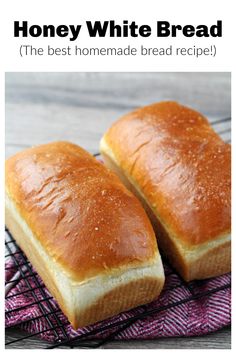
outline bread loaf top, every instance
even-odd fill
[[[6,161],[6,190],[9,197],[15,204],[19,212],[43,247],[54,260],[61,265],[63,270],[73,279],[77,281],[83,281],[103,273],[111,274],[122,269],[137,267],[154,262],[158,253],[155,236],[151,225],[139,201],[125,188],[117,177],[85,150],[73,144],[66,142],[55,142],[49,144],[33,147],[17,154]]]
[[[229,233],[231,222],[231,146],[223,141],[213,130],[205,117],[191,109],[174,102],[161,102],[137,110],[123,117],[114,123],[105,135],[102,140],[119,166],[143,196],[168,231],[187,246],[195,246]]]

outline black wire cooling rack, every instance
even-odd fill
[[[165,306],[161,306],[147,311],[146,306],[140,307],[141,311],[137,315],[106,325],[102,325],[84,333],[71,338],[68,334],[65,328],[65,323],[61,321],[60,315],[61,311],[59,307],[55,307],[55,303],[51,302],[52,298],[25,255],[17,245],[9,231],[5,228],[5,236],[6,259],[12,261],[6,263],[5,271],[11,272],[14,274],[5,284],[6,300],[10,300],[22,294],[31,294],[33,301],[10,309],[5,312],[6,319],[27,307],[37,306],[40,314],[29,319],[22,320],[17,326],[21,326],[32,324],[36,321],[42,318],[45,320],[46,328],[39,329],[33,333],[21,332],[25,334],[19,338],[5,342],[5,346],[9,348],[17,342],[23,341],[50,331],[54,334],[55,341],[52,343],[45,342],[45,348],[69,347],[96,348],[100,347],[107,342],[113,339],[132,325],[137,321],[148,317],[169,309],[177,307],[190,301],[205,297],[231,287],[231,282],[211,289],[207,291],[194,291],[191,283],[185,283],[168,264],[168,272],[165,272],[166,279],[174,273],[178,276],[179,280],[173,287],[163,290],[169,292],[171,299],[171,293],[177,288],[183,286],[187,287],[191,295],[171,302]],[[220,120],[216,120],[211,122],[215,129],[222,137],[226,142],[230,142],[230,122],[231,118],[225,118]],[[13,294],[8,291],[20,281],[24,281],[24,290]],[[103,334],[103,339],[93,339],[96,334]],[[197,282],[200,286],[204,284],[205,280]],[[9,328],[16,327],[15,323],[14,325],[7,327]],[[93,154],[96,156],[100,154]]]

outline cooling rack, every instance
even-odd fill
[[[61,309],[51,301],[53,298],[48,292],[41,279],[35,271],[25,255],[18,246],[7,228],[5,231],[5,236],[6,259],[12,262],[6,262],[5,272],[12,272],[13,276],[5,282],[6,300],[8,301],[23,294],[30,294],[33,301],[23,305],[6,310],[5,315],[7,320],[10,316],[15,316],[21,311],[28,307],[37,306],[38,309],[37,316],[21,320],[17,325],[22,328],[26,325],[33,324],[39,319],[43,319],[45,324],[43,329],[39,328],[33,333],[24,332],[23,336],[5,343],[6,347],[10,348],[13,343],[26,340],[33,337],[42,335],[44,333],[49,332],[53,333],[54,340],[53,344],[45,341],[45,348],[51,348],[64,347],[77,348],[81,347],[86,348],[96,348],[100,347],[107,342],[112,340],[139,320],[150,317],[165,310],[173,309],[191,301],[206,297],[231,287],[230,279],[226,284],[212,288],[206,291],[198,291],[197,288],[192,286],[192,282],[188,283],[184,282],[178,274],[176,274],[169,264],[165,273],[166,279],[174,274],[180,279],[174,286],[163,289],[173,298],[171,295],[176,289],[184,286],[188,288],[190,296],[183,297],[170,302],[166,305],[160,306],[147,310],[146,306],[140,306],[140,311],[136,315],[108,324],[101,325],[78,335],[70,336],[67,331],[65,322],[61,320]],[[231,117],[217,120],[211,122],[215,129],[222,137],[225,141],[230,142],[230,123]],[[20,281],[24,281],[24,289],[13,293],[9,290],[16,285]],[[94,339],[94,337],[99,334],[103,334],[103,339]],[[206,280],[198,281],[199,290]],[[10,328],[17,326],[14,324],[7,327]],[[100,154],[94,154],[96,157]]]

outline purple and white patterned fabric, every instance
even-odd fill
[[[158,299],[147,305],[136,308],[99,323],[82,328],[77,331],[73,329],[46,288],[39,288],[43,283],[39,276],[34,277],[30,277],[29,270],[25,273],[28,284],[28,286],[23,278],[13,286],[8,294],[6,301],[6,310],[10,311],[6,316],[6,327],[16,325],[30,333],[40,332],[49,328],[48,321],[42,316],[43,312],[51,312],[55,311],[67,334],[72,337],[86,333],[112,323],[123,320],[153,309],[166,307],[166,309],[156,313],[153,315],[136,321],[122,332],[115,336],[115,339],[123,340],[128,339],[152,339],[162,337],[185,336],[197,336],[209,333],[217,330],[231,323],[231,293],[230,288],[224,288],[224,286],[230,283],[231,275],[229,274],[203,281],[195,281],[187,284],[174,272],[165,264],[166,281],[164,290]],[[63,336],[62,330],[59,326],[56,332],[52,330],[43,332],[39,334],[41,338],[52,342]],[[6,279],[8,282],[14,275],[14,268],[11,260],[7,262]],[[193,297],[194,293],[196,299],[186,302],[174,307],[168,308],[171,303],[184,299]],[[94,334],[93,338],[105,338],[111,329],[102,333]],[[60,325],[52,313],[49,317],[51,322],[56,326]],[[48,301],[41,302],[41,305],[34,304],[36,301],[44,298],[45,294],[49,297]],[[29,283],[32,288],[35,288],[34,293],[27,291]],[[223,289],[217,292],[211,293],[212,290],[221,286]],[[210,292],[207,296],[201,297],[197,296],[206,292]],[[14,309],[24,307],[20,310],[13,311]],[[33,321],[25,322],[34,318],[38,318]]]

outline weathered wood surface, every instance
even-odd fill
[[[179,338],[164,338],[153,340],[139,340],[117,341],[113,341],[106,344],[101,347],[107,349],[174,349],[231,349],[231,333],[230,328],[225,328],[217,332],[204,336],[199,337]],[[45,342],[34,337],[23,341],[17,342],[11,345],[6,347],[7,349],[22,348],[28,349],[45,348],[49,344]],[[24,336],[26,334],[16,329],[12,330],[7,330],[6,333],[7,341],[18,339]],[[64,349],[67,347],[61,347]]]
[[[68,140],[76,143],[93,153],[98,151],[98,146],[100,138],[109,125],[121,115],[140,106],[163,100],[176,100],[198,110],[204,114],[212,121],[220,120],[231,116],[231,86],[229,73],[6,73],[6,157],[30,146],[57,140]],[[165,339],[149,341],[110,342],[103,347],[105,348],[231,348],[230,327],[204,337]],[[8,348],[44,348],[46,344],[35,338],[20,342],[17,342]],[[220,133],[225,140],[230,140],[230,121],[214,125],[215,130]],[[6,330],[7,341],[17,338],[23,334],[18,329]]]

